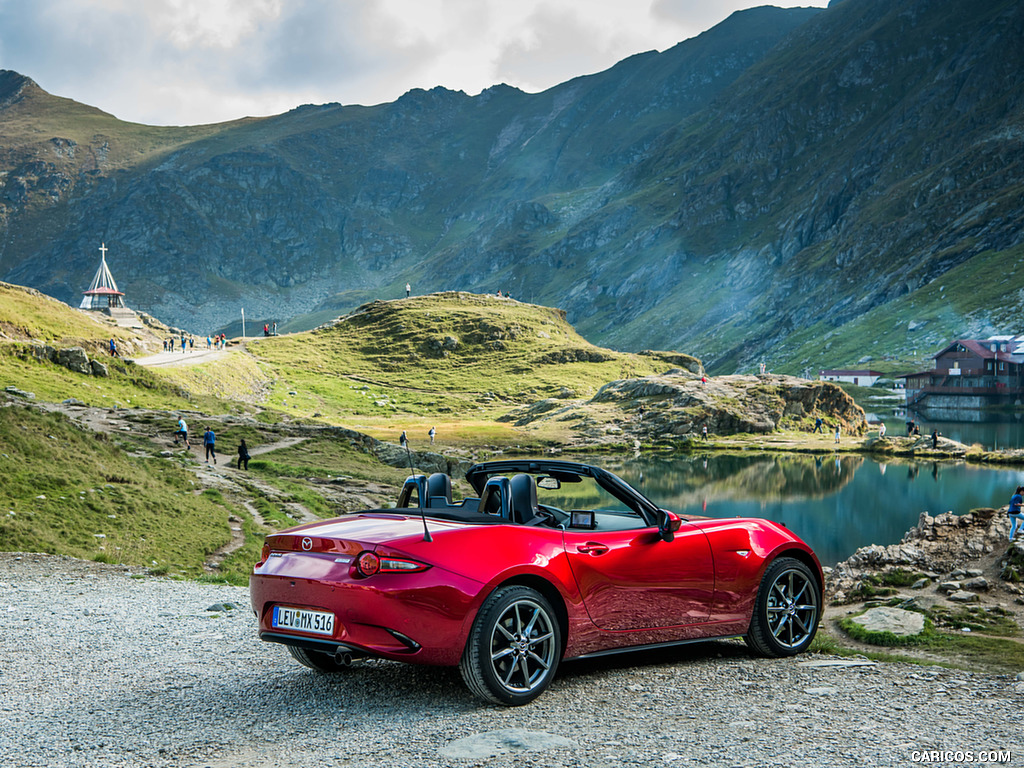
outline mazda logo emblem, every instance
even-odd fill
[[[312,539],[308,537],[303,537],[301,544],[303,551],[309,551],[313,548],[313,543]]]

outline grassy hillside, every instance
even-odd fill
[[[815,372],[820,368],[869,367],[890,375],[907,373],[933,368],[932,356],[956,338],[982,338],[998,334],[1019,333],[1021,329],[1019,308],[1024,290],[1016,272],[1024,269],[1024,245],[1001,251],[987,251],[949,270],[941,279],[932,281],[897,301],[877,307],[852,320],[839,330],[823,322],[794,333],[771,352],[771,359],[789,370]],[[867,356],[871,361],[860,362]]]
[[[113,335],[121,343],[135,339],[136,335],[100,320],[97,315],[80,312],[61,302],[32,289],[0,282],[0,340],[19,341],[30,341],[63,347],[80,346],[94,350],[106,349],[107,340]]]
[[[0,107],[3,113],[0,135],[5,149],[33,153],[67,169],[93,170],[98,166],[118,168],[133,166],[195,140],[214,135],[228,126],[243,125],[246,121],[221,124],[181,127],[150,126],[122,121],[100,109],[47,93],[29,78],[10,71],[0,70]],[[68,152],[66,143],[61,153],[55,155],[52,137],[75,142],[74,151]]]
[[[366,305],[332,326],[310,332],[249,342],[249,350],[275,380],[268,402],[290,414],[339,421],[359,417],[361,426],[439,420],[491,419],[517,405],[549,397],[591,397],[607,381],[646,375],[685,365],[697,371],[699,360],[671,353],[629,354],[602,349],[587,342],[568,324],[562,311],[497,297],[464,293],[444,293]],[[491,423],[489,429],[508,429]]]
[[[228,517],[235,510],[217,491],[204,490],[178,460],[135,455],[105,435],[81,429],[59,414],[47,414],[16,405],[0,406],[0,519],[0,547],[9,551],[39,551],[178,571],[198,576],[205,557],[230,540]]]

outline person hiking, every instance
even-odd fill
[[[186,448],[190,447],[188,439],[188,430],[187,425],[183,417],[179,417],[177,424],[177,430],[174,434],[174,444],[178,445],[178,437],[180,436]]]
[[[112,336],[109,341],[109,352],[111,357],[117,357],[117,351],[115,339]]]
[[[408,439],[406,431],[403,430],[400,436],[399,440],[401,447],[408,447]]]
[[[250,457],[245,439],[244,438],[239,441],[238,452],[237,468],[242,469],[244,463],[244,469],[247,470]]]
[[[407,283],[405,287],[406,297],[407,298],[409,298],[411,293],[411,284]]]
[[[1018,486],[1015,492],[1011,497],[1008,509],[1008,514],[1012,525],[1009,540],[1013,542],[1018,529],[1024,522],[1024,514],[1022,514],[1022,505],[1024,505],[1024,496],[1021,495],[1024,490],[1024,486]]]
[[[216,464],[215,445],[215,435],[211,428],[208,425],[203,435],[203,441],[205,449],[206,459],[206,463],[210,463],[211,456],[213,460],[213,464]]]
[[[432,426],[428,433],[429,438],[430,440],[430,444],[433,445],[435,441],[436,433],[436,428]]]
[[[817,417],[815,420],[815,425],[814,429],[812,433],[823,433],[822,429],[823,421],[821,417]]]

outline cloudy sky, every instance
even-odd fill
[[[534,93],[576,76],[603,70],[631,54],[656,49],[661,51],[718,23],[735,10],[760,4],[755,0],[0,0],[0,69],[12,69],[32,78],[47,91],[104,109],[122,119],[160,125],[210,123],[246,116],[280,113],[304,103],[373,104],[392,101],[411,88],[440,85],[472,94],[501,81]],[[779,6],[824,6],[828,0],[774,0]]]

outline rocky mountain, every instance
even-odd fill
[[[1021,256],[1021,67],[1024,8],[1012,0],[844,0],[824,9],[752,8],[667,51],[638,54],[607,70],[531,95],[500,84],[475,97],[441,89],[411,91],[393,103],[375,106],[307,105],[280,116],[189,128],[155,128],[121,122],[97,110],[46,94],[22,74],[0,72],[0,277],[73,302],[94,272],[101,240],[111,248],[107,259],[130,304],[196,332],[237,323],[242,308],[250,321],[278,320],[284,329],[311,327],[369,299],[440,290],[511,291],[514,296],[561,307],[589,340],[625,349],[681,349],[701,357],[712,371],[742,370],[767,357],[775,370],[853,363],[862,356],[938,344],[950,334],[1006,329],[1020,285],[1011,275]]]

